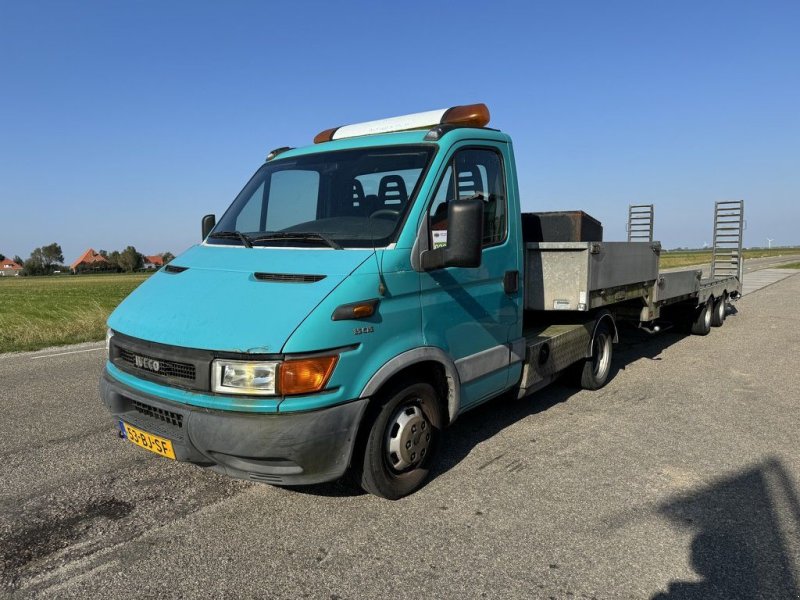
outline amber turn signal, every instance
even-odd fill
[[[376,313],[380,300],[376,298],[348,304],[341,305],[335,309],[331,317],[332,321],[347,320],[354,320],[367,318],[372,316]]]
[[[339,356],[326,356],[313,358],[290,360],[283,362],[280,367],[280,379],[279,390],[281,395],[294,395],[318,392],[325,387],[332,374]]]

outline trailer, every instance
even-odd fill
[[[538,390],[572,364],[582,365],[577,374],[583,387],[596,389],[604,384],[610,368],[611,342],[618,340],[617,323],[626,320],[652,333],[673,327],[698,335],[705,335],[725,322],[729,302],[740,297],[742,276],[742,238],[744,219],[744,201],[716,202],[714,216],[714,242],[710,276],[704,278],[701,269],[659,272],[661,244],[653,241],[653,206],[632,206],[629,211],[628,242],[603,242],[595,220],[580,212],[522,214],[525,243],[525,288],[524,365],[518,395],[522,397]],[[526,222],[545,223],[540,228],[525,227]],[[573,226],[558,226],[557,221],[573,221]],[[559,241],[544,241],[547,236]]]

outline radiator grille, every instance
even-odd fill
[[[119,348],[119,358],[138,370],[145,371],[154,375],[184,379],[193,381],[196,377],[196,370],[194,365],[190,364],[167,360],[154,358],[122,348]]]

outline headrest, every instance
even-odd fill
[[[458,176],[458,196],[462,198],[472,196],[478,193],[484,193],[483,184],[480,171],[474,166],[463,170],[459,169]]]
[[[352,198],[353,202],[359,202],[364,199],[364,192],[362,183],[358,180],[354,178],[353,183]]]
[[[407,202],[408,198],[404,179],[399,175],[387,175],[382,178],[379,185],[378,196],[379,204],[391,206],[394,205],[401,206]]]

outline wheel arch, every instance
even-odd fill
[[[612,339],[613,343],[617,343],[619,340],[618,329],[616,320],[611,312],[605,309],[598,313],[593,326],[592,333],[589,340],[586,357],[593,357],[593,343],[599,328],[603,323],[607,323],[610,328],[613,335]]]
[[[439,398],[446,424],[451,424],[459,414],[461,405],[461,384],[456,365],[443,350],[435,347],[420,347],[408,351],[394,357],[381,367],[370,379],[360,394],[360,398],[372,398],[388,385],[392,384],[399,379],[407,377],[415,377],[431,383],[439,393]]]

